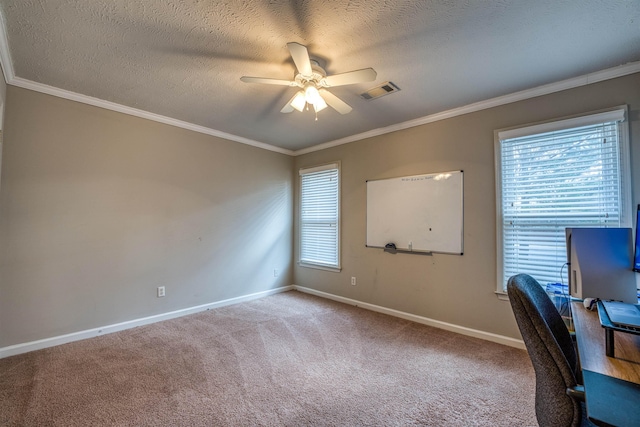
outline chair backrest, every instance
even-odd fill
[[[580,403],[566,394],[566,388],[577,386],[576,377],[579,368],[577,356],[573,341],[565,324],[550,298],[535,279],[525,274],[520,274],[510,278],[507,285],[507,292],[518,325],[534,368],[536,377],[536,416],[540,426],[579,426],[582,418]]]

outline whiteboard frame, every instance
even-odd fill
[[[410,175],[368,180],[365,181],[366,185],[367,199],[365,209],[365,247],[372,248],[382,249],[386,252],[395,253],[430,254],[437,253],[443,254],[458,255],[462,256],[464,253],[464,170],[453,170],[444,172]],[[369,213],[368,204],[368,192],[369,190],[368,183],[371,182],[409,178],[435,177],[440,175],[457,173],[461,174],[460,197],[461,216],[460,219],[460,251],[453,252],[433,250],[429,250],[408,248],[396,248],[390,249],[383,246],[368,245],[368,217]]]

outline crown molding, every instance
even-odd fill
[[[134,116],[193,131],[241,143],[263,149],[288,155],[292,155],[293,151],[268,144],[191,123],[134,108],[58,88],[35,82],[17,77],[14,77],[8,84],[62,98],[98,107]]]
[[[107,109],[193,131],[292,156],[297,156],[317,151],[418,126],[494,107],[532,98],[640,72],[640,61],[634,62],[569,79],[482,101],[389,126],[368,131],[295,151],[274,146],[269,144],[153,113],[46,85],[21,78],[15,76],[9,48],[4,17],[0,11],[0,64],[7,84],[16,86],[94,106]]]
[[[9,48],[4,15],[0,11],[0,64],[7,84],[82,103],[134,116],[185,129],[208,135],[225,139],[267,150],[293,156],[293,151],[250,139],[224,132],[165,116],[126,106],[112,102],[62,89],[18,77],[15,74]]]
[[[540,96],[599,82],[640,72],[640,61],[638,61],[577,77],[529,89],[482,101],[415,119],[335,140],[299,150],[294,151],[293,155],[296,156],[322,150],[356,141],[374,137],[462,115]]]
[[[13,66],[8,46],[8,40],[6,32],[6,27],[3,13],[0,13],[0,66],[1,66],[5,81],[7,83],[15,77]]]

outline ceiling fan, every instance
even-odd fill
[[[348,114],[353,108],[326,89],[327,88],[376,80],[377,73],[371,68],[364,69],[328,76],[318,62],[310,58],[306,47],[293,41],[287,45],[297,70],[293,80],[286,80],[244,76],[240,78],[243,82],[297,87],[301,88],[282,109],[281,113],[290,113],[295,109],[302,112],[307,105],[312,105],[316,113],[316,121],[318,112],[329,106],[342,114]]]

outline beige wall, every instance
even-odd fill
[[[0,204],[0,347],[51,337],[263,291],[292,284],[292,157],[15,87],[8,86]],[[167,297],[156,298],[156,287],[166,286]],[[272,270],[281,271],[276,279]]]
[[[4,110],[6,95],[6,84],[3,70],[0,65],[0,178],[1,176],[2,154],[2,136],[1,132],[3,129]],[[1,186],[1,179],[0,184]]]
[[[0,114],[1,114],[4,108],[4,106],[6,95],[6,83],[4,75],[4,71],[0,65]],[[2,129],[2,116],[0,115],[0,129]]]
[[[496,216],[494,158],[494,130],[583,113],[629,103],[631,114],[632,163],[640,168],[640,74],[628,76],[461,116],[296,157],[295,169],[338,160],[342,162],[342,272],[336,273],[294,266],[294,284],[466,327],[519,339],[519,334],[508,302],[498,300],[494,292],[497,284],[496,263]],[[407,254],[388,254],[379,249],[365,248],[366,232],[366,180],[464,169],[464,256],[436,254],[430,256]],[[634,200],[640,200],[640,174],[633,173]],[[350,286],[350,276],[357,276],[357,286]],[[296,237],[294,255],[297,259],[299,241]],[[295,210],[296,235],[298,214]]]
[[[350,298],[504,336],[520,337],[508,303],[496,299],[495,202],[493,130],[626,104],[630,106],[633,166],[640,165],[640,74],[630,76],[486,110],[313,153],[295,158],[11,86],[7,87],[4,146],[0,182],[0,348],[258,292],[293,283]],[[465,170],[465,256],[389,254],[365,247],[366,180],[459,169]],[[298,168],[335,161],[342,161],[342,273],[336,273],[291,266],[297,257],[297,241],[292,232],[292,221],[297,224],[298,213],[294,209]],[[634,201],[640,200],[640,174],[634,173]],[[155,298],[156,286],[167,286],[167,298]],[[358,286],[350,286],[350,276],[357,276]],[[274,267],[281,273],[274,279]]]

